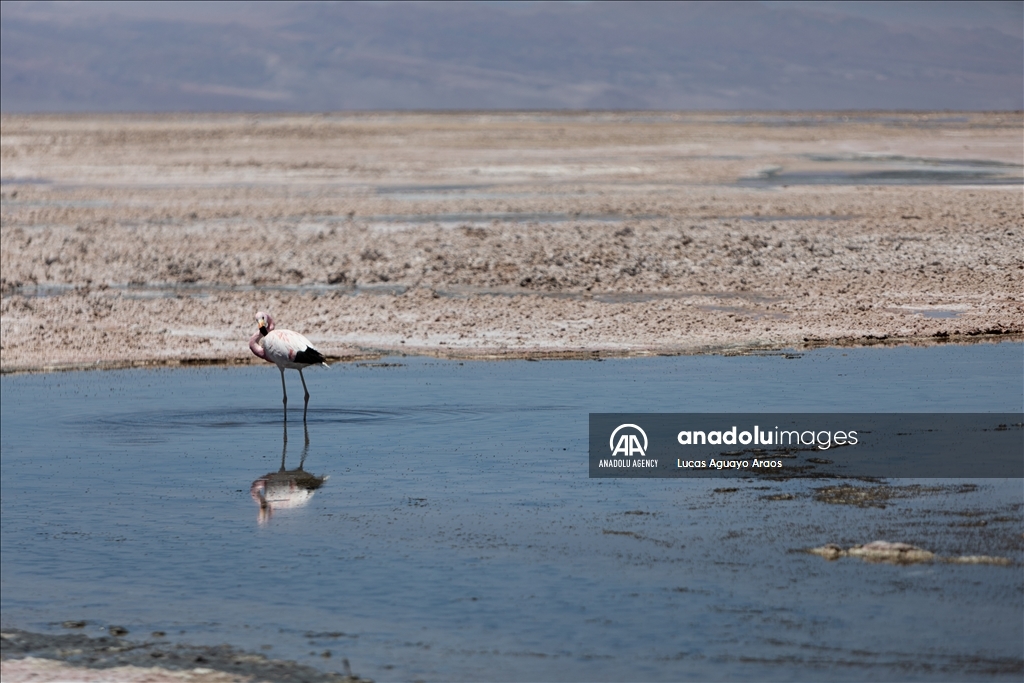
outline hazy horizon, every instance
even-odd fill
[[[0,4],[0,112],[261,112],[507,110],[969,110],[1024,110],[1024,2],[931,3],[897,2],[591,3],[494,2],[490,3],[390,3],[4,2]]]

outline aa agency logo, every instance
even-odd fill
[[[612,432],[609,442],[609,446],[612,452],[612,456],[639,457],[645,457],[648,446],[648,438],[643,429],[634,424],[621,424]],[[642,437],[642,445],[638,437]],[[618,440],[615,439],[618,434]]]

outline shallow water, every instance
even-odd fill
[[[825,155],[810,155],[792,163],[789,167],[776,166],[763,170],[757,177],[740,179],[739,184],[746,186],[809,185],[1018,185],[1022,183],[1022,167],[1018,164],[989,160],[916,158],[894,155],[853,155],[841,157]]]
[[[415,225],[423,224],[454,225],[487,225],[506,222],[519,223],[566,223],[570,222],[615,223],[629,221],[662,219],[666,217],[655,215],[609,214],[594,214],[547,212],[502,212],[498,213],[466,213],[432,214],[362,216],[357,219],[361,223]],[[345,217],[340,220],[352,221],[356,219]]]
[[[300,294],[340,294],[352,296],[391,296],[405,294],[411,287],[400,284],[355,285],[349,284],[249,285],[239,285],[195,283],[152,283],[144,284],[104,285],[103,290],[116,290],[122,297],[134,299],[178,298],[186,297],[205,298],[226,292],[286,292]],[[593,292],[528,290],[523,287],[476,287],[455,285],[447,289],[432,289],[438,296],[461,298],[476,296],[511,297],[526,294],[548,298],[580,300],[594,300],[607,303],[636,302],[699,297],[717,299],[737,299],[760,303],[769,303],[780,299],[748,292],[708,291]],[[89,292],[91,288],[62,284],[37,284],[16,286],[11,293],[19,296],[39,298],[60,296],[74,291]],[[714,306],[710,310],[740,311],[745,309]]]
[[[142,639],[156,629],[184,642],[226,642],[331,669],[347,656],[358,674],[380,680],[622,680],[1019,679],[1024,666],[1023,493],[1021,480],[930,481],[877,508],[819,502],[814,490],[833,482],[598,480],[587,479],[587,413],[643,411],[1021,412],[1024,345],[1004,344],[918,348],[826,349],[788,357],[666,357],[588,362],[448,362],[414,357],[307,371],[312,398],[304,440],[300,385],[292,372],[285,466],[329,477],[302,506],[276,509],[263,521],[249,486],[280,468],[284,436],[277,371],[272,366],[9,375],[0,379],[2,470],[2,622],[8,626],[54,631],[66,619],[85,619],[92,634],[118,623]],[[1016,564],[1004,566],[868,564],[850,557],[832,563],[799,550],[826,543],[857,544],[879,539],[914,543],[942,555],[985,554],[1009,556]]]

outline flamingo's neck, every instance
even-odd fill
[[[262,334],[258,331],[249,339],[249,347],[253,354],[262,359],[266,360],[266,353],[261,343],[262,339]]]

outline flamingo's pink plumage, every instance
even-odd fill
[[[249,346],[254,355],[277,365],[281,373],[283,397],[283,403],[287,406],[287,396],[284,377],[284,369],[298,369],[304,389],[305,405],[308,406],[309,394],[302,373],[303,368],[313,365],[328,367],[322,354],[313,348],[309,340],[302,335],[290,330],[276,330],[273,319],[268,313],[260,311],[255,315],[259,330],[249,339]]]

